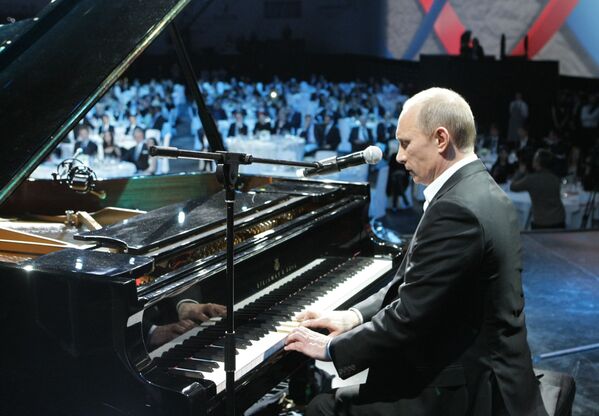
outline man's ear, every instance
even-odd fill
[[[438,127],[434,133],[434,139],[436,142],[437,148],[439,153],[444,153],[447,149],[450,144],[450,137],[449,133],[446,128],[442,127]]]

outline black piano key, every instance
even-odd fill
[[[197,360],[186,360],[177,364],[175,367],[191,370],[200,371],[204,372],[209,373],[214,371],[214,367],[204,362]]]
[[[204,377],[201,371],[197,371],[193,370],[178,368],[179,367],[168,368],[168,373],[176,375],[183,375],[183,376],[195,379],[204,379]]]
[[[208,347],[196,352],[192,355],[194,358],[198,358],[211,360],[223,362],[224,360],[224,348]],[[236,355],[238,355],[240,351],[236,351]]]

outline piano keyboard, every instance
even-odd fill
[[[293,316],[300,312],[310,309],[317,310],[334,310],[374,282],[392,268],[392,260],[371,258],[355,258],[349,259],[325,258],[316,260],[250,297],[235,305],[236,335],[236,364],[235,379],[238,380],[282,348],[287,334],[297,323],[292,321]],[[183,375],[192,379],[203,379],[215,382],[217,395],[225,389],[224,352],[225,321],[220,318],[215,318],[196,327],[152,352],[150,356],[160,368],[170,373]]]

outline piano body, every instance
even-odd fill
[[[44,159],[141,52],[188,2],[180,0],[57,0],[0,52],[0,106],[0,124],[10,141],[0,159],[0,274],[1,278],[0,322],[3,328],[0,414],[129,415],[195,415],[222,413],[224,384],[223,351],[224,321],[220,316],[199,322],[188,331],[173,330],[180,322],[179,308],[186,304],[225,304],[224,195],[212,174],[202,174],[98,180],[97,187],[107,198],[79,194],[52,181],[26,179],[33,169]],[[369,187],[364,184],[291,180],[254,176],[240,177],[235,216],[237,361],[236,384],[238,409],[244,409],[307,361],[303,356],[282,352],[286,325],[294,313],[309,308],[332,309],[350,306],[382,286],[391,276],[402,253],[401,248],[373,237],[367,222]],[[79,222],[60,217],[66,210],[98,213]]]

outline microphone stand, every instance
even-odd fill
[[[225,340],[225,362],[226,384],[225,394],[226,414],[230,416],[235,416],[235,372],[236,368],[235,355],[235,338],[234,305],[235,301],[234,290],[234,222],[235,191],[239,170],[239,165],[247,165],[255,163],[315,168],[319,168],[322,164],[318,162],[303,162],[262,158],[257,158],[248,154],[223,151],[211,152],[203,152],[179,149],[172,147],[165,147],[153,146],[149,149],[150,155],[157,157],[180,158],[198,160],[212,160],[217,162],[216,178],[223,185],[225,192],[226,218],[226,266],[227,310]]]

